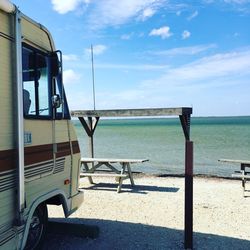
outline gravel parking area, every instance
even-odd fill
[[[50,222],[48,235],[43,249],[184,249],[184,178],[144,176],[138,174],[135,178],[136,187],[131,188],[128,181],[124,183],[121,194],[116,193],[116,186],[113,179],[105,178],[95,178],[96,185],[90,185],[87,179],[82,179],[81,188],[85,190],[85,200],[81,207],[67,219],[63,218],[63,212],[61,207],[49,206],[49,212]],[[242,197],[241,181],[213,178],[196,178],[194,180],[194,232],[193,236],[194,249],[250,249],[250,192],[246,192],[247,198]]]

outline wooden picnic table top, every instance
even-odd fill
[[[222,162],[233,163],[237,163],[249,165],[250,168],[250,160],[245,160],[231,159],[221,159],[218,161]]]
[[[105,163],[117,163],[115,162],[124,163],[142,163],[150,160],[146,159],[124,159],[116,158],[118,159],[114,158],[81,158],[81,163],[90,163],[94,162]]]

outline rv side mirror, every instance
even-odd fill
[[[51,72],[53,77],[54,77],[58,76],[59,72],[60,65],[57,53],[56,52],[52,52],[51,55]]]
[[[60,97],[57,93],[56,95],[53,95],[52,98],[52,106],[55,108],[59,108],[61,106],[62,102]]]

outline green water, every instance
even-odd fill
[[[134,170],[148,173],[167,174],[184,174],[184,146],[185,142],[183,132],[178,118],[156,118],[154,119],[130,119],[108,120],[100,120],[96,130],[94,139],[95,151],[95,157],[128,158],[146,158],[150,160],[149,162],[134,166]],[[238,165],[221,164],[217,160],[222,158],[250,160],[250,117],[207,117],[205,118],[192,118],[191,125],[191,139],[194,143],[194,173],[222,176],[230,176],[233,171],[239,169]],[[88,156],[88,140],[85,132],[79,121],[73,121],[78,135],[82,156]]]

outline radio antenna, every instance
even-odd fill
[[[95,84],[94,69],[94,62],[93,51],[93,47],[91,43],[91,54],[92,68],[92,81],[93,95],[93,100],[94,110],[96,109],[95,102]]]

